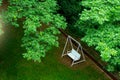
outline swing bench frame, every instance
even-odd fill
[[[74,66],[72,65],[77,64],[85,61],[85,57],[83,52],[81,44],[76,40],[70,36],[68,35],[64,48],[61,56],[62,57],[66,55],[70,57],[72,60],[71,66]],[[72,50],[65,52],[65,51],[67,47],[69,41],[72,48]],[[73,47],[73,43],[74,41],[77,45],[78,44],[76,51]],[[81,53],[81,54],[78,52],[80,49]],[[82,56],[82,60],[81,58]]]

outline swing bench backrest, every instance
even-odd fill
[[[81,56],[76,50],[72,49],[70,52],[69,51],[67,55],[75,61],[79,60]]]

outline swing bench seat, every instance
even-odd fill
[[[76,50],[72,49],[72,50],[67,52],[67,55],[74,61],[75,61],[79,60],[81,56]]]

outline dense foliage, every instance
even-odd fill
[[[45,53],[54,46],[58,46],[58,39],[57,35],[60,33],[58,29],[59,28],[65,29],[66,25],[64,17],[60,16],[56,11],[58,10],[58,6],[55,0],[8,0],[9,4],[6,13],[6,18],[10,24],[11,23],[13,26],[18,27],[23,27],[24,31],[24,35],[22,39],[23,44],[22,45],[26,50],[26,51],[23,55],[23,57],[28,59],[29,60],[39,61],[40,63],[41,59],[40,58],[45,56]]]
[[[80,15],[80,19],[77,22],[75,26],[79,27],[80,31],[81,31],[85,33],[85,35],[82,40],[88,43],[89,46],[94,46],[96,50],[98,50],[101,54],[101,58],[108,63],[108,68],[107,66],[108,71],[120,70],[120,0],[93,0],[87,1],[89,0],[85,0],[81,2],[83,3],[82,4],[85,8]]]

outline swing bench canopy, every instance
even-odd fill
[[[66,43],[63,50],[62,57],[66,55],[70,57],[72,59],[72,63],[71,66],[74,66],[72,65],[77,64],[81,62],[85,61],[85,57],[83,53],[82,47],[80,43],[70,36],[68,35],[66,42]],[[73,46],[73,40],[76,44],[78,44],[76,51]],[[72,49],[67,51],[66,53],[66,51],[67,47],[70,42],[70,44]],[[79,52],[80,50],[81,54]],[[81,58],[82,58],[82,59],[81,60]]]

